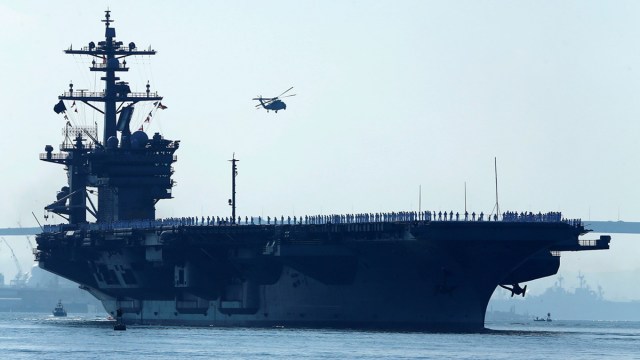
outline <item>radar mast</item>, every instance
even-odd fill
[[[88,70],[104,73],[101,79],[105,85],[103,91],[74,90],[73,83],[69,83],[69,89],[58,97],[59,102],[54,108],[55,113],[63,113],[67,110],[64,101],[82,102],[103,115],[104,119],[103,135],[100,143],[97,128],[74,127],[68,120],[64,130],[65,138],[58,154],[53,154],[53,146],[47,144],[40,160],[65,165],[68,177],[68,185],[62,187],[53,203],[45,207],[47,211],[55,213],[67,219],[70,224],[86,223],[87,212],[94,216],[97,222],[109,222],[125,220],[146,220],[155,218],[155,204],[161,199],[172,198],[171,190],[175,183],[171,178],[173,172],[172,163],[177,160],[174,154],[180,142],[167,140],[157,132],[150,138],[143,130],[132,133],[129,127],[135,103],[153,101],[156,108],[167,108],[161,104],[162,97],[151,91],[147,82],[145,92],[132,92],[127,82],[121,80],[116,74],[128,71],[126,58],[130,56],[156,55],[155,49],[141,50],[132,42],[125,46],[122,41],[116,41],[116,35],[109,9],[102,21],[105,25],[105,40],[97,43],[91,41],[84,48],[64,50],[66,54],[88,55],[94,57]],[[97,209],[89,195],[97,192],[98,198]],[[102,108],[95,103],[104,103]]]
[[[105,40],[96,44],[92,41],[87,46],[77,50],[71,48],[63,52],[67,54],[89,55],[94,57],[90,71],[104,72],[104,76],[99,78],[105,82],[104,91],[100,92],[74,91],[73,84],[70,84],[69,91],[59,96],[59,100],[66,100],[81,101],[104,115],[103,141],[102,145],[106,144],[109,138],[117,135],[117,130],[121,131],[123,136],[130,134],[128,123],[123,119],[127,123],[117,124],[116,117],[118,113],[138,102],[145,101],[159,101],[163,98],[155,92],[151,92],[149,83],[145,92],[131,92],[128,83],[120,80],[116,73],[129,71],[125,57],[134,56],[155,55],[157,51],[150,49],[140,51],[132,41],[125,47],[122,41],[116,41],[116,30],[110,25],[115,21],[111,19],[110,10],[105,10],[105,19],[101,21],[105,23]],[[91,102],[104,103],[104,111],[98,108]],[[124,106],[125,102],[130,105]]]

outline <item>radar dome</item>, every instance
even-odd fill
[[[135,131],[131,136],[131,145],[133,149],[142,149],[147,144],[148,140],[148,136],[145,132],[141,131]]]

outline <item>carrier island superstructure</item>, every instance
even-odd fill
[[[115,75],[128,72],[127,57],[155,55],[154,49],[140,50],[132,43],[117,41],[109,10],[105,16],[105,40],[77,49],[67,49],[65,53],[92,56],[91,70],[99,73],[104,84],[103,92],[74,91],[72,84],[60,97],[54,111],[62,113],[78,101],[104,115],[101,139],[97,127],[74,127],[68,122],[64,130],[65,139],[57,153],[49,144],[39,159],[64,166],[69,179],[46,210],[68,219],[64,224],[47,225],[37,237],[37,259],[42,268],[74,281],[100,300],[109,314],[121,313],[126,323],[231,326],[287,326],[414,329],[468,331],[483,330],[486,306],[496,287],[503,285],[518,295],[525,290],[520,284],[558,272],[561,251],[608,249],[610,237],[604,235],[595,240],[579,240],[579,236],[588,232],[578,220],[564,220],[559,213],[505,213],[495,217],[425,212],[318,216],[272,219],[236,219],[235,214],[225,221],[208,218],[155,219],[155,205],[159,200],[171,198],[173,163],[180,144],[157,133],[149,136],[143,131],[130,132],[130,123],[136,104],[149,101],[160,106],[162,98],[147,85],[145,92],[132,92],[129,84]]]

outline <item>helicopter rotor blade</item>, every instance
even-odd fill
[[[263,102],[254,106],[257,108],[268,106],[271,102],[272,101],[266,101],[268,102]]]
[[[296,94],[290,94],[292,95],[280,96],[284,98],[286,97],[290,97],[298,95]]]
[[[294,88],[292,87],[291,87],[279,95],[277,96],[280,97],[292,89]]]
[[[266,101],[261,101],[261,103],[254,106],[257,108],[257,109],[261,107],[265,107],[269,105],[274,102],[278,98],[262,98],[259,100],[268,100]],[[260,99],[256,99],[254,100],[258,100]]]

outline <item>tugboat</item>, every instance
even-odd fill
[[[63,306],[61,302],[61,300],[60,299],[56,306],[52,312],[54,317],[66,317],[67,315],[67,313]]]
[[[137,88],[119,77],[127,75],[132,57],[156,55],[153,49],[118,40],[109,11],[105,11],[103,40],[65,50],[65,54],[89,57],[90,68],[105,85],[91,91],[75,88],[72,82],[52,110],[64,119],[64,139],[57,153],[52,145],[46,145],[39,160],[62,166],[67,172],[67,181],[45,209],[67,220],[62,224],[44,225],[35,254],[40,267],[76,282],[101,301],[108,312],[123,324],[159,324],[217,326],[376,328],[463,331],[482,331],[488,302],[497,286],[502,285],[515,295],[524,295],[525,282],[556,274],[560,266],[560,252],[609,249],[610,236],[584,242],[578,238],[588,232],[580,220],[565,219],[560,212],[501,212],[497,204],[493,214],[420,211],[411,211],[346,214],[309,214],[305,216],[237,216],[235,184],[238,158],[231,160],[231,212],[226,216],[156,218],[156,203],[173,198],[175,153],[181,144],[158,133],[147,134],[147,124],[156,113],[167,108],[148,82]],[[76,105],[97,111],[103,125],[76,126]],[[215,64],[205,64],[202,71],[216,69]],[[184,119],[186,128],[194,123]],[[203,149],[203,157],[212,149]],[[300,188],[301,201],[306,196]]]

